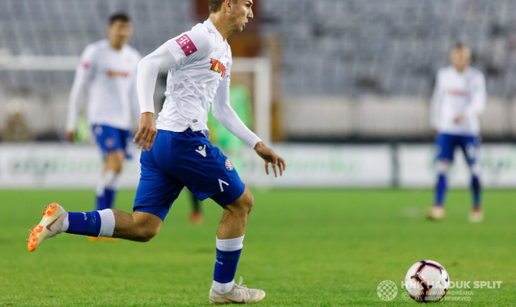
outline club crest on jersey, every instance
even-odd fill
[[[221,74],[222,78],[224,78],[226,73],[226,68],[220,61],[213,59],[211,59],[211,63],[212,65],[210,69],[211,70],[213,71]]]
[[[228,159],[226,159],[225,164],[226,169],[229,171],[233,171],[234,169],[234,168],[230,160]]]

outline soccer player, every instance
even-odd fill
[[[213,282],[208,299],[212,304],[249,303],[259,302],[266,296],[263,290],[251,289],[233,282],[243,242],[248,217],[254,202],[252,194],[242,182],[232,164],[218,148],[212,146],[208,139],[206,120],[211,105],[216,118],[229,130],[255,150],[264,161],[267,175],[271,163],[275,176],[281,175],[285,169],[285,161],[269,148],[251,131],[242,123],[229,104],[229,89],[232,58],[227,39],[231,34],[242,31],[249,19],[253,17],[252,0],[208,0],[210,15],[206,21],[168,41],[142,60],[139,65],[137,86],[141,111],[140,128],[134,139],[142,150],[141,163],[141,175],[132,214],[112,209],[81,213],[67,212],[56,203],[48,205],[41,223],[32,230],[28,243],[29,250],[34,250],[45,239],[63,232],[84,235],[115,237],[144,242],[148,241],[157,234],[170,208],[171,200],[176,199],[184,185],[201,200],[210,197],[224,209],[216,237],[216,256]],[[154,119],[153,94],[157,75],[160,70],[168,70],[167,100],[157,120],[157,127]]]
[[[136,77],[137,65],[141,58],[139,53],[127,44],[133,31],[130,19],[126,14],[118,13],[110,16],[108,30],[108,39],[89,44],[82,54],[80,63],[77,68],[74,83],[70,94],[67,127],[67,139],[72,143],[77,129],[77,118],[86,90],[88,94],[88,120],[103,155],[104,164],[102,174],[97,186],[96,195],[97,209],[100,210],[112,207],[119,177],[125,158],[129,156],[126,150],[127,143],[131,136],[131,110],[134,117],[139,121],[140,113],[136,90]]]
[[[484,218],[481,209],[481,197],[480,168],[478,157],[480,142],[480,132],[478,116],[485,108],[486,96],[485,80],[483,74],[476,69],[469,66],[471,61],[471,49],[459,43],[452,50],[450,56],[452,66],[440,69],[437,74],[437,78],[431,105],[431,123],[436,135],[438,180],[436,186],[435,205],[429,213],[428,217],[432,219],[443,219],[445,214],[444,203],[447,186],[447,173],[454,158],[454,150],[457,146],[462,149],[471,173],[471,186],[473,197],[473,209],[469,216],[471,222],[479,222]]]

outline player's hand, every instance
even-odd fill
[[[465,117],[465,115],[463,114],[459,114],[459,115],[455,117],[454,122],[457,124],[459,124],[464,121]]]
[[[133,142],[138,143],[137,147],[143,151],[150,151],[155,139],[157,132],[156,125],[155,127],[154,113],[146,112],[142,113],[139,124],[139,129],[134,138],[133,137]]]
[[[265,170],[267,175],[269,175],[269,171],[268,167],[269,163],[271,164],[274,172],[275,177],[277,177],[278,173],[277,167],[281,177],[284,171],[285,171],[286,165],[285,161],[279,156],[271,149],[266,146],[263,142],[258,142],[254,148],[256,152],[265,162]]]
[[[434,137],[438,137],[436,136],[440,133],[439,132],[437,128],[432,128],[432,132]]]
[[[75,132],[70,130],[67,130],[66,133],[66,138],[68,141],[73,143],[74,142],[74,138]]]

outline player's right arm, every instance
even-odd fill
[[[431,101],[431,126],[434,134],[435,136],[438,132],[439,120],[439,116],[443,95],[441,87],[441,83],[440,79],[441,71],[439,71],[436,76],[435,86],[434,89]]]
[[[88,84],[93,75],[95,67],[95,48],[91,45],[86,48],[81,56],[80,62],[76,70],[74,81],[69,98],[68,112],[66,130],[66,138],[72,143],[75,131],[76,131],[77,119],[85,94]]]
[[[153,52],[142,59],[138,64],[137,83],[137,91],[141,114],[139,129],[132,142],[138,142],[138,147],[143,151],[149,151],[153,145],[157,132],[154,117],[154,103],[153,99],[155,86],[158,75],[160,71],[169,70],[196,60],[200,59],[211,51],[212,45],[211,41],[207,35],[198,31],[188,31],[168,41]],[[188,52],[185,46],[194,48],[188,48]]]

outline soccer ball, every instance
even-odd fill
[[[405,280],[405,287],[409,295],[417,302],[436,302],[441,300],[445,296],[448,291],[450,283],[450,279],[448,273],[442,265],[432,260],[422,260],[411,266],[406,275]]]

